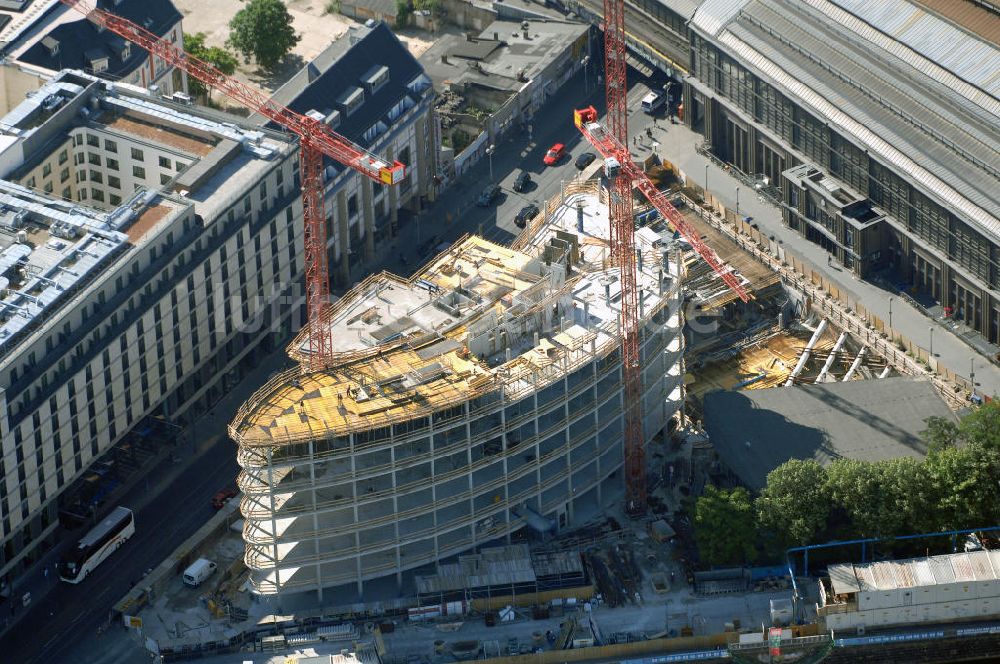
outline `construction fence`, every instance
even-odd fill
[[[882,357],[899,372],[909,375],[929,375],[939,392],[953,407],[965,406],[974,389],[971,379],[942,364],[928,349],[918,344],[871,312],[856,298],[852,297],[811,264],[756,228],[690,179],[678,168],[664,159],[662,167],[673,170],[685,187],[681,194],[689,205],[708,223],[731,239],[747,252],[779,274],[783,282],[807,296],[808,306]],[[695,202],[700,197],[705,203]]]

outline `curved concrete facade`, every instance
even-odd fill
[[[230,429],[238,445],[247,560],[255,593],[299,592],[355,584],[394,575],[509,536],[517,528],[546,529],[573,525],[578,512],[589,516],[603,504],[602,493],[620,494],[623,429],[621,365],[615,298],[611,288],[617,271],[590,264],[581,248],[564,271],[542,260],[525,259],[516,268],[533,283],[523,290],[515,284],[495,302],[485,298],[471,315],[457,317],[461,329],[411,343],[421,361],[430,362],[398,377],[372,373],[377,366],[398,364],[390,345],[348,350],[350,361],[326,372],[303,375],[297,371],[275,378],[244,407]],[[644,430],[648,442],[657,435],[681,406],[683,372],[678,280],[652,249],[645,256],[639,282],[643,285]],[[407,284],[377,287],[378,278],[356,288],[336,314],[353,323],[358,312],[372,312],[364,298],[375,295],[393,301],[394,322],[415,319],[413,312],[426,305],[412,300],[407,317],[398,317],[397,300],[419,281],[434,281],[454,258],[459,266],[464,257],[492,252],[500,260],[506,255],[552,257],[543,227],[517,252],[472,237],[454,247]],[[378,400],[365,414],[366,421],[355,421],[362,408]],[[519,299],[525,292],[532,306],[519,309]],[[309,410],[314,402],[326,399],[325,410]],[[546,222],[549,227],[559,222],[557,209]],[[367,362],[362,374],[347,367]],[[474,301],[475,287],[460,286]],[[419,382],[433,375],[440,385]]]

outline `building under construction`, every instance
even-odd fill
[[[393,575],[401,585],[404,573],[488,543],[508,543],[516,530],[551,531],[581,522],[622,495],[623,427],[618,272],[610,260],[606,195],[593,184],[580,187],[548,206],[509,248],[473,236],[462,238],[408,279],[385,273],[368,277],[326,313],[335,341],[335,358],[329,370],[305,374],[299,368],[274,377],[240,409],[229,430],[238,444],[246,556],[253,591],[263,594],[309,591],[348,585],[363,593],[364,582]],[[682,401],[682,326],[677,251],[669,240],[638,240],[644,430],[648,444],[678,411]],[[304,333],[288,348],[293,358],[305,361],[309,343]]]

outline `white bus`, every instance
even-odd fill
[[[135,534],[134,513],[128,508],[120,506],[114,509],[104,520],[84,536],[75,548],[65,553],[58,566],[60,578],[69,583],[79,583],[94,569],[115,550]]]

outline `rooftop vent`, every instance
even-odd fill
[[[60,42],[50,35],[42,39],[42,44],[47,50],[50,56],[54,57],[59,54],[60,48]]]

